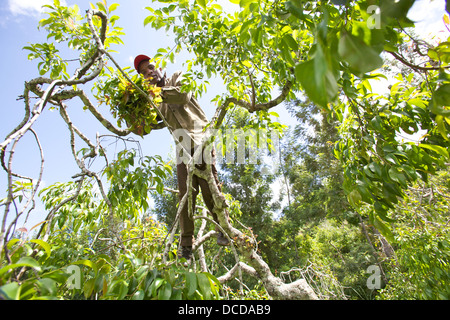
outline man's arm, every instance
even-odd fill
[[[164,103],[171,104],[186,104],[192,99],[192,94],[188,92],[181,92],[181,87],[182,73],[179,71],[172,76],[167,86],[162,87],[161,94]]]

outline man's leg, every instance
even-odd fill
[[[194,221],[189,218],[188,207],[188,200],[186,200],[185,204],[182,208],[180,214],[180,220],[181,236],[180,245],[183,247],[190,247],[193,245],[194,237]],[[188,173],[186,165],[181,161],[177,166],[177,177],[179,193],[179,204],[187,191],[187,187],[186,183],[187,181]],[[192,190],[192,200],[193,210],[195,210],[195,201],[199,191],[197,177],[193,176],[192,186],[195,190]]]
[[[200,186],[202,191],[202,195],[205,203],[215,222],[219,224],[218,217],[217,219],[217,214],[213,211],[214,207],[214,202],[211,190],[208,182],[204,179],[198,178],[198,183]],[[217,171],[214,159],[211,164],[211,168],[214,179],[214,182],[220,192],[221,192],[221,188],[218,177]],[[217,243],[224,246],[229,245],[229,241],[222,233],[219,228],[216,228],[216,231],[219,232]],[[206,169],[206,164],[204,163],[200,165],[197,165],[197,169],[204,170]],[[212,159],[215,157],[214,148],[211,153]],[[229,212],[225,211],[226,217],[228,220],[228,213]]]

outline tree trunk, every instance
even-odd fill
[[[260,257],[256,251],[256,243],[253,238],[233,227],[230,223],[226,213],[227,204],[223,195],[216,185],[210,166],[207,166],[207,170],[201,171],[194,168],[194,174],[208,181],[213,197],[215,204],[214,210],[217,215],[220,226],[227,235],[233,240],[232,244],[236,247],[240,254],[249,265],[239,262],[224,276],[218,278],[224,282],[232,278],[235,272],[241,269],[259,279],[263,282],[264,286],[269,294],[273,299],[288,300],[317,300],[318,298],[314,291],[304,279],[297,280],[288,284],[284,283],[280,278],[274,276],[266,262]]]

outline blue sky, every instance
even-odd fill
[[[0,136],[2,140],[22,119],[24,112],[24,101],[16,101],[17,97],[23,93],[24,81],[38,77],[37,66],[38,60],[30,61],[27,58],[29,52],[21,49],[30,43],[46,42],[46,30],[39,31],[37,27],[38,21],[46,16],[41,13],[39,4],[48,3],[48,1],[29,0],[0,0],[0,39],[2,46],[0,65],[2,72],[0,91],[3,102],[0,106]],[[157,48],[174,44],[163,32],[155,32],[151,28],[143,26],[143,22],[148,12],[144,7],[151,5],[151,1],[134,0],[132,1],[115,1],[121,3],[115,13],[120,18],[116,25],[123,27],[126,34],[122,39],[126,45],[115,48],[118,52],[113,56],[122,67],[132,66],[133,57],[141,53],[145,53],[151,56],[156,53]],[[71,154],[69,142],[69,132],[61,118],[58,111],[45,110],[33,127],[38,134],[44,150],[45,168],[42,186],[48,186],[59,181],[68,181],[79,170]],[[13,171],[35,178],[38,177],[40,161],[37,147],[32,135],[26,134],[18,145],[14,156]],[[89,112],[82,110],[83,105],[78,101],[70,102],[68,111],[73,123],[94,142],[96,134],[110,134]],[[158,130],[143,139],[133,135],[141,144],[144,154],[149,155],[161,154],[165,159],[171,149],[172,139],[166,130]],[[0,176],[0,198],[6,197],[6,173],[1,169]],[[67,6],[77,4],[82,12],[89,9],[89,1],[79,0],[74,1],[66,0]],[[168,66],[167,70],[168,74],[182,67],[181,63],[178,59],[177,64]],[[214,107],[204,105],[205,110],[211,117]],[[69,67],[69,75],[79,66],[74,62]],[[43,217],[42,208],[38,207],[34,216]],[[109,115],[107,107],[100,108],[104,115]],[[76,58],[73,53],[69,52],[68,58]],[[86,147],[80,143],[77,148]],[[110,118],[115,123],[114,119]]]
[[[24,82],[39,76],[37,69],[38,60],[29,61],[27,57],[29,52],[21,48],[32,43],[46,42],[46,31],[37,29],[38,21],[47,16],[41,12],[41,4],[51,4],[51,0],[0,0],[0,39],[2,46],[0,65],[2,72],[0,91],[3,102],[0,106],[0,136],[2,140],[22,120],[24,113],[24,100],[16,101],[17,97],[23,94]],[[108,6],[114,2],[121,4],[114,13],[121,18],[115,24],[124,28],[125,35],[121,37],[125,44],[114,48],[118,52],[114,54],[115,60],[123,67],[132,66],[134,57],[142,53],[153,56],[158,48],[171,46],[175,43],[162,31],[155,31],[148,27],[144,27],[143,22],[149,12],[143,8],[154,5],[150,0],[139,0],[127,1],[119,0],[117,1],[108,1]],[[57,182],[69,181],[79,170],[72,156],[69,143],[69,132],[57,111],[45,110],[33,126],[39,137],[44,151],[45,169],[41,186],[45,187]],[[22,138],[15,151],[13,166],[13,171],[36,179],[39,173],[40,157],[33,136],[28,134]],[[68,112],[73,123],[94,142],[97,134],[111,134],[87,111],[82,110],[83,106],[78,100],[68,103]],[[144,155],[160,155],[166,159],[174,148],[173,140],[166,129],[153,132],[144,139],[134,135],[129,135],[139,141]],[[222,93],[223,84],[213,82],[207,95],[198,99],[209,119],[213,116],[216,106],[209,101],[216,95]],[[183,62],[190,58],[186,53],[178,56],[175,64],[166,66],[168,76],[177,70],[183,70]],[[89,3],[98,1],[76,0],[60,0],[70,6],[77,4],[82,12],[90,8]],[[25,225],[29,227],[42,220],[45,214],[40,203],[30,222]],[[0,198],[6,198],[6,173],[0,169]],[[71,75],[78,66],[77,61],[69,65]],[[99,109],[105,116],[109,115],[108,108],[104,106]],[[66,59],[77,58],[70,50]],[[116,147],[113,145],[108,148],[114,153]],[[232,11],[234,5],[226,2]],[[78,144],[77,149],[86,145]],[[118,152],[123,145],[118,144]],[[115,123],[114,119],[109,116],[110,120]],[[109,142],[102,145],[108,147]],[[84,89],[89,94],[89,88]],[[136,146],[129,143],[129,147]]]
[[[43,29],[40,33],[37,27],[37,22],[46,15],[40,14],[35,7],[29,6],[20,10],[10,10],[15,6],[7,6],[15,1],[3,1],[0,10],[1,20],[5,21],[0,26],[1,42],[8,45],[2,49],[1,69],[8,77],[2,77],[1,94],[8,103],[1,106],[2,122],[0,129],[0,135],[2,139],[22,118],[23,101],[16,101],[17,96],[22,95],[24,81],[37,77],[37,60],[31,61],[27,60],[28,52],[21,48],[29,43],[46,42],[46,34]],[[143,8],[150,5],[150,1],[135,0],[131,1],[122,1],[115,13],[121,17],[117,25],[124,27],[126,35],[122,37],[126,45],[117,47],[118,53],[113,56],[121,66],[132,66],[132,60],[134,56],[141,53],[154,54],[157,48],[172,45],[170,39],[161,32],[155,32],[149,28],[144,28],[143,21],[148,11]],[[71,158],[66,141],[68,133],[60,119],[58,112],[47,112],[36,122],[36,129],[42,138],[42,142],[46,151],[46,166],[53,171],[63,163],[65,169]],[[82,105],[76,101],[69,104],[69,114],[75,124],[84,132],[90,132],[104,134],[109,132],[99,125],[90,113],[82,110]],[[166,140],[166,130],[160,130],[155,136],[140,142],[147,142],[160,149],[157,153],[168,154],[167,145],[158,142]],[[78,1],[65,0],[68,5],[78,4],[81,11],[88,9],[90,1]],[[78,63],[69,64],[69,75],[76,69]],[[182,65],[178,65],[168,66],[168,74]],[[70,176],[73,172],[66,170],[65,175],[57,179],[62,179]],[[18,2],[35,3],[45,1],[24,1],[14,0]],[[73,52],[69,52],[68,58],[76,58]],[[55,152],[57,156],[53,161],[53,147],[56,147]],[[102,110],[104,114],[109,114],[105,106]],[[19,160],[19,153],[15,159]],[[69,158],[64,157],[68,154]],[[28,152],[27,148],[24,152]]]
[[[32,61],[27,60],[28,52],[21,49],[30,43],[46,42],[46,33],[37,29],[37,22],[44,17],[39,5],[51,2],[47,0],[0,0],[0,42],[2,46],[0,64],[0,93],[2,100],[0,107],[0,141],[22,120],[24,109],[23,101],[16,101],[17,97],[23,93],[24,81],[38,77],[37,66],[38,60]],[[115,12],[120,18],[116,24],[124,28],[125,36],[121,36],[126,45],[115,48],[118,52],[113,56],[122,67],[132,66],[133,57],[141,53],[152,55],[156,53],[156,49],[173,45],[173,40],[162,31],[156,31],[142,25],[149,12],[143,8],[154,5],[148,0],[117,0],[108,2],[108,4],[115,2],[121,4]],[[72,175],[79,172],[69,149],[69,133],[58,112],[45,110],[33,127],[38,134],[44,149],[45,167],[43,185],[48,186],[56,182],[70,180]],[[422,0],[417,3],[416,9],[410,16],[420,23],[416,31],[426,34],[443,29],[442,18],[445,0]],[[38,174],[40,161],[37,148],[32,136],[28,134],[21,141],[16,150],[13,170],[17,172],[36,178]],[[95,141],[95,133],[104,134],[110,133],[88,112],[82,110],[82,104],[77,101],[69,104],[69,114],[74,124]],[[166,158],[173,145],[172,139],[166,129],[153,132],[144,139],[133,135],[140,143],[145,156],[159,154]],[[219,82],[211,84],[208,94],[198,100],[210,119],[217,107],[209,101],[217,94],[222,94],[223,84]],[[182,62],[189,58],[186,54],[178,56],[176,64],[167,66],[167,74],[183,68]],[[84,0],[64,0],[68,6],[77,4],[82,12],[89,9],[89,2],[97,2]],[[282,118],[282,122],[289,125],[294,124],[293,120],[289,118],[285,109],[281,106],[274,109]],[[6,197],[6,173],[0,169],[0,198]],[[42,207],[38,207],[29,226],[37,221],[41,221],[44,214]],[[78,63],[69,66],[69,75],[76,69]],[[108,110],[103,106],[102,112],[108,115]],[[224,0],[223,3],[233,8],[231,4]],[[76,58],[72,52],[67,58]],[[3,215],[3,206],[0,211]],[[85,147],[80,144],[78,148]]]

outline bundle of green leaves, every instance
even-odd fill
[[[103,87],[104,101],[110,108],[111,113],[116,118],[119,128],[124,123],[128,126],[130,130],[140,135],[147,134],[152,130],[152,124],[156,124],[157,113],[154,107],[162,101],[160,96],[161,88],[151,84],[144,79],[142,75],[134,75],[131,79],[135,85],[128,81],[125,77],[120,74],[116,74],[106,80]],[[143,92],[148,93],[154,102],[153,106],[149,101],[148,97],[144,96],[136,87],[137,85]]]

